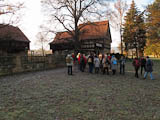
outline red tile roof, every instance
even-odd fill
[[[17,41],[30,42],[29,40],[21,30],[17,27],[11,26],[13,25],[8,25],[0,24],[0,41],[3,40],[12,40]],[[7,39],[8,38],[10,39]]]
[[[105,38],[107,37],[107,33],[109,24],[109,21],[100,21],[102,22],[97,22],[89,23],[89,24],[84,26],[81,30],[80,40],[93,39]],[[56,44],[60,43],[69,42],[66,40],[70,39],[71,40],[73,39],[71,35],[67,32],[58,32],[56,35],[56,36],[53,42],[50,43],[52,44]],[[84,24],[80,24],[79,27],[80,27]]]

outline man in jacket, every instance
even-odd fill
[[[66,62],[68,69],[68,75],[72,75],[72,70],[73,62],[73,58],[72,57],[69,53],[66,58]]]

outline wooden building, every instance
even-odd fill
[[[94,22],[84,26],[81,30],[80,33],[80,37],[81,51],[86,52],[106,53],[110,53],[111,47],[111,42],[112,42],[110,30],[109,23],[109,21],[102,21],[98,22]],[[73,39],[71,35],[66,32],[58,32],[56,35],[55,39],[50,43],[50,50],[51,48],[53,52],[58,51],[71,50],[75,49],[74,48],[73,42],[69,42]],[[80,24],[79,27],[83,25],[84,24]]]
[[[11,26],[13,25],[8,25],[0,24],[0,54],[1,56],[10,55],[26,55],[28,50],[30,49],[29,45],[30,41],[28,39],[21,30],[17,27]]]

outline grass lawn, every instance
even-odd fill
[[[156,80],[150,80],[149,75],[147,80],[143,80],[141,74],[139,79],[135,78],[133,68],[131,63],[127,63],[126,68],[126,74],[120,76],[118,72],[115,76],[110,75],[94,74],[90,74],[87,72],[82,73],[78,72],[74,73],[74,76],[68,76],[66,72],[66,68],[59,69],[53,70],[30,73],[18,75],[9,76],[0,78],[0,120],[160,120],[160,61],[156,60],[154,63],[154,76]]]

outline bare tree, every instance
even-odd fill
[[[121,46],[120,44],[121,48],[121,54],[123,54],[123,44],[122,35],[122,31],[123,19],[126,11],[128,7],[127,3],[125,2],[127,1],[121,0],[117,0],[114,5],[114,10],[110,12],[110,14],[109,15],[115,29],[116,28],[120,33],[120,37],[121,43],[120,42]]]
[[[103,14],[105,9],[104,7],[106,2],[111,0],[42,0],[42,3],[45,9],[51,18],[50,22],[54,21],[54,25],[56,22],[61,24],[64,29],[71,35],[73,39],[72,40],[74,44],[75,48],[75,50],[80,48],[79,37],[81,33],[80,32],[81,29],[85,26],[92,23],[89,22],[89,19],[93,18],[95,19],[104,17],[103,16]],[[81,26],[77,26],[81,23],[85,23]]]
[[[43,57],[44,55],[45,57],[45,44],[48,43],[48,40],[46,36],[48,35],[43,33],[45,32],[39,32],[36,37],[37,37],[37,41],[36,39],[35,44],[42,46],[41,47]]]
[[[20,21],[20,17],[18,12],[23,8],[24,8],[24,3],[15,3],[9,2],[6,0],[0,0],[0,21],[3,25],[4,23],[7,24],[16,24]]]

